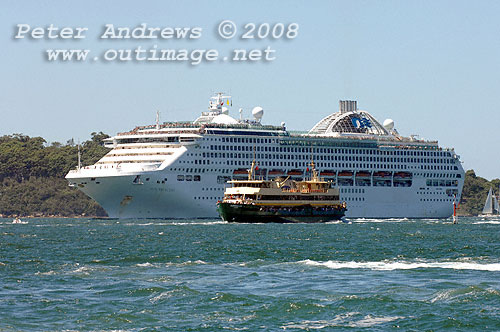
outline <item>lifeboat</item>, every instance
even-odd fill
[[[243,168],[238,168],[240,169],[236,169],[233,171],[233,175],[239,175],[246,174],[244,175],[248,174],[248,170]]]
[[[356,173],[356,178],[370,178],[371,176],[371,172],[367,171],[359,171],[357,172]]]
[[[334,177],[336,175],[336,171],[332,170],[324,170],[320,172],[320,176],[325,177]]]
[[[268,173],[269,176],[280,176],[285,175],[285,174],[284,170],[280,169],[271,169]]]
[[[353,171],[349,171],[343,170],[344,171],[340,171],[338,174],[339,177],[352,177],[354,173]]]
[[[410,172],[395,172],[394,175],[394,180],[393,182],[395,187],[410,187],[412,184],[412,173]]]
[[[388,171],[376,171],[378,172],[374,172],[373,175],[375,177],[384,178],[391,177],[392,173]]]
[[[256,176],[263,176],[265,177],[267,173],[267,169],[263,168],[256,168],[255,171],[254,170]]]
[[[301,176],[303,175],[303,171],[298,169],[291,169],[293,170],[289,170],[287,174],[289,176]]]
[[[412,178],[412,173],[408,172],[395,172],[394,175],[395,180],[397,178],[404,179],[408,179]]]

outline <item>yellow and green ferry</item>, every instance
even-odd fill
[[[311,162],[310,179],[295,181],[289,177],[272,180],[256,179],[253,171],[258,169],[253,160],[251,168],[248,172],[248,180],[234,180],[226,182],[232,186],[225,189],[223,200],[217,203],[217,210],[223,221],[241,223],[315,223],[339,220],[345,215],[346,203],[340,201],[339,190],[331,182],[319,177],[313,161]]]

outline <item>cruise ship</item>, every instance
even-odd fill
[[[340,189],[340,198],[348,205],[347,218],[447,218],[453,214],[453,203],[460,201],[464,180],[464,172],[459,157],[452,148],[441,148],[436,141],[422,140],[415,136],[405,137],[397,132],[391,119],[387,119],[381,124],[369,112],[358,109],[356,101],[340,101],[338,111],[323,118],[308,132],[289,132],[284,123],[274,126],[262,124],[263,108],[255,107],[252,111],[253,119],[243,119],[241,107],[239,117],[231,117],[228,110],[232,105],[231,97],[218,92],[209,102],[209,108],[193,122],[160,122],[157,115],[156,124],[138,127],[105,140],[105,146],[112,149],[95,164],[71,170],[66,176],[70,186],[76,187],[100,204],[111,218],[217,218],[216,203],[223,198],[227,181],[247,178],[249,166],[254,158],[258,162],[257,177],[267,180],[280,177],[300,180],[308,176],[308,164],[314,160],[321,177],[333,182]]]

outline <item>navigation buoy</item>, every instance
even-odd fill
[[[454,195],[453,206],[453,224],[457,224],[458,222],[456,212],[457,208],[456,203],[456,195]]]

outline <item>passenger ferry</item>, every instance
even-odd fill
[[[251,167],[248,171],[248,180],[232,180],[227,183],[233,187],[226,188],[223,201],[217,202],[217,209],[222,219],[227,222],[250,223],[315,223],[339,220],[345,215],[346,203],[340,201],[338,188],[334,187],[332,181],[326,181],[318,176],[314,162],[311,161],[310,178],[298,181],[292,180],[290,174],[285,178],[278,178],[274,180],[263,180],[255,177],[255,172],[258,168],[253,160]]]
[[[218,92],[210,101],[208,110],[192,122],[164,122],[146,126],[140,126],[107,139],[104,144],[112,150],[95,164],[77,168],[66,175],[70,185],[78,188],[95,200],[114,218],[192,218],[217,217],[216,202],[222,199],[227,181],[247,178],[245,166],[251,163],[254,149],[260,164],[259,175],[265,180],[289,176],[294,180],[301,181],[305,175],[310,159],[315,160],[321,176],[339,187],[341,200],[346,201],[349,207],[345,217],[364,218],[446,218],[453,214],[453,198],[460,199],[464,180],[464,172],[459,157],[453,149],[440,147],[437,141],[429,141],[400,135],[394,127],[394,121],[387,119],[381,124],[366,111],[358,109],[356,101],[340,101],[338,111],[323,118],[307,133],[288,132],[284,122],[280,126],[262,125],[263,109],[256,106],[252,111],[253,119],[242,119],[242,108],[238,119],[229,115],[232,99]]]

